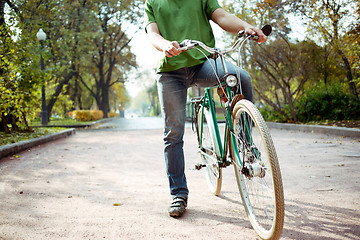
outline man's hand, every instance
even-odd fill
[[[179,43],[177,41],[173,41],[163,47],[163,51],[166,56],[170,58],[171,57],[179,55],[182,51],[178,50],[180,47]]]
[[[180,46],[178,42],[174,41],[169,41],[162,37],[160,33],[156,22],[153,22],[148,25],[146,29],[151,43],[156,49],[164,53],[168,58],[179,55],[182,51],[179,51]]]
[[[255,35],[259,37],[260,38],[256,41],[259,43],[266,42],[267,40],[267,36],[265,35],[264,34],[260,29],[253,27],[249,27],[245,29],[245,34]]]

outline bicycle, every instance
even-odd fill
[[[274,145],[269,131],[261,114],[253,103],[243,98],[239,78],[240,74],[234,75],[228,74],[224,61],[225,55],[239,48],[239,58],[241,48],[248,39],[257,39],[257,36],[247,35],[243,31],[238,34],[238,39],[230,49],[222,50],[208,47],[203,42],[192,40],[184,40],[180,45],[180,50],[189,50],[193,48],[197,49],[204,54],[206,58],[220,59],[224,68],[225,75],[218,78],[218,86],[205,88],[203,97],[191,99],[193,126],[196,130],[200,154],[204,163],[196,165],[196,169],[205,168],[207,181],[211,192],[215,195],[220,194],[222,179],[222,169],[233,164],[238,187],[246,212],[255,231],[263,239],[278,239],[281,235],[284,222],[284,196],[280,169]],[[221,140],[214,101],[211,91],[216,88],[220,98],[226,103],[221,104],[225,117],[224,136]],[[272,29],[270,25],[266,25],[262,29],[265,35],[270,35]],[[211,54],[209,58],[201,49]]]

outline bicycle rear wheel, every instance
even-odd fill
[[[197,114],[197,130],[200,152],[205,170],[205,174],[208,185],[210,190],[213,194],[217,196],[221,190],[222,176],[222,170],[219,165],[217,158],[219,151],[217,141],[215,135],[214,124],[211,113],[208,109],[200,105]]]
[[[232,112],[235,137],[236,141],[232,142],[231,151],[239,191],[247,214],[253,227],[259,236],[263,239],[277,239],[281,236],[284,220],[284,200],[282,180],[278,161],[276,153],[270,133],[260,113],[254,105],[250,101],[244,100],[240,100],[234,107]],[[236,154],[239,156],[242,166],[236,162]],[[235,144],[238,150],[235,154]]]

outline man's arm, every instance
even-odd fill
[[[224,30],[233,33],[237,33],[242,30],[243,30],[248,34],[260,36],[258,42],[264,42],[268,39],[267,38],[260,29],[254,27],[235,16],[230,14],[223,9],[221,8],[217,8],[212,14],[212,20],[217,24]]]
[[[151,44],[158,50],[164,52],[164,54],[168,57],[177,56],[183,51],[179,51],[178,48],[180,48],[179,43],[175,41],[169,41],[162,37],[159,30],[156,22],[151,22],[146,28]]]

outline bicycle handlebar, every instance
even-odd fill
[[[253,35],[245,34],[245,31],[240,31],[238,34],[239,39],[237,40],[231,48],[220,50],[222,49],[212,48],[206,45],[200,41],[194,40],[184,39],[180,44],[180,48],[177,50],[184,51],[189,50],[197,46],[201,47],[208,52],[212,54],[218,53],[219,54],[225,54],[233,51],[245,41],[249,39],[253,40],[257,40],[260,38],[256,35]],[[262,29],[263,33],[267,36],[269,36],[273,28],[269,25],[265,25]]]
[[[227,49],[223,49],[223,50],[215,48],[212,48],[206,45],[200,41],[186,39],[180,43],[180,48],[177,50],[184,51],[189,50],[197,46],[199,46],[208,52],[212,54],[218,53],[221,54],[225,54],[234,51],[241,43],[249,38],[249,37],[246,38],[238,39],[234,45],[231,48]]]

